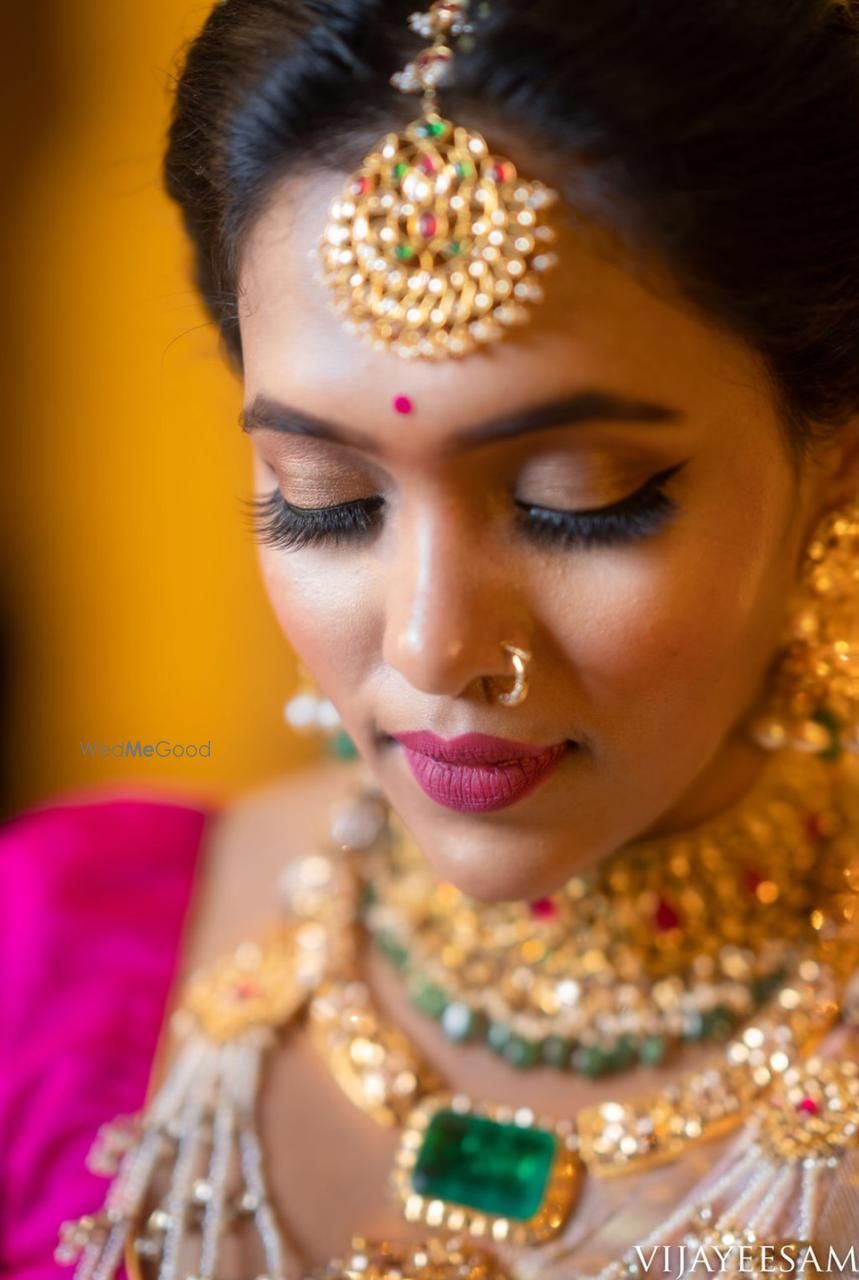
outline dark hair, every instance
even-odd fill
[[[537,140],[555,171],[533,173],[561,189],[573,205],[585,206],[628,244],[667,263],[681,292],[714,321],[746,339],[764,357],[791,441],[802,444],[814,429],[840,426],[859,409],[859,17],[853,0],[494,0],[481,9],[474,47],[457,55],[455,84],[441,96],[442,110]],[[241,368],[236,278],[243,239],[274,186],[285,174],[315,166],[350,169],[378,135],[416,115],[417,106],[390,87],[389,78],[424,43],[407,28],[416,0],[222,0],[189,48],[178,82],[165,162],[166,188],[181,208],[195,251],[197,283],[233,362]]]

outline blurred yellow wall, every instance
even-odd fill
[[[7,464],[3,507],[4,643],[7,660],[6,804],[13,809],[65,790],[116,779],[226,793],[301,762],[310,752],[283,725],[282,706],[294,682],[294,663],[257,582],[253,547],[240,503],[250,492],[249,451],[237,425],[241,388],[222,363],[214,334],[194,296],[177,216],[160,191],[158,170],[169,105],[169,81],[180,47],[201,25],[209,4],[184,0],[41,0],[39,22],[21,56],[32,60],[22,83],[18,129],[33,127],[33,142],[16,155],[7,278],[12,295],[4,326]],[[129,740],[211,743],[211,758],[192,760],[84,758],[80,742]]]

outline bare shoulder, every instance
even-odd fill
[[[214,960],[246,938],[252,937],[271,924],[276,908],[276,887],[281,868],[290,860],[317,849],[326,838],[332,808],[359,788],[363,774],[359,764],[329,761],[296,771],[247,793],[212,818],[204,843],[182,948],[181,969],[183,975]]]

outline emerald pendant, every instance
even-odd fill
[[[542,1204],[557,1146],[556,1137],[546,1130],[499,1123],[481,1116],[461,1115],[449,1110],[440,1110],[434,1115],[426,1132],[412,1177],[413,1189],[425,1197],[452,1202],[493,1214],[524,1221],[533,1216]]]
[[[579,1189],[583,1168],[575,1152],[572,1131],[548,1121],[538,1122],[530,1112],[472,1104],[463,1097],[436,1096],[423,1102],[408,1119],[394,1173],[394,1184],[407,1219],[518,1244],[535,1244],[556,1236],[566,1220]]]

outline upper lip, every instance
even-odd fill
[[[556,752],[567,744],[563,742],[537,745],[474,732],[447,739],[440,737],[429,731],[409,731],[390,735],[407,748],[446,764],[480,766],[495,766],[527,758],[542,757]]]

